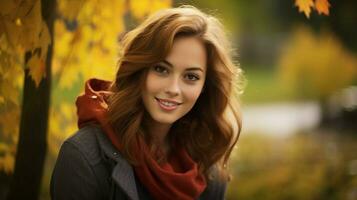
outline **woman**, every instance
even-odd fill
[[[182,200],[201,199],[224,199],[226,184],[229,179],[226,166],[230,154],[237,141],[241,127],[241,120],[238,114],[237,85],[241,71],[232,61],[229,46],[220,23],[216,18],[206,14],[191,6],[180,6],[182,7],[163,10],[152,15],[135,29],[126,34],[123,40],[123,51],[118,64],[119,68],[114,82],[92,79],[86,82],[84,95],[79,96],[76,100],[79,131],[65,141],[61,148],[51,180],[51,199],[130,199],[134,200],[145,199],[178,199]]]

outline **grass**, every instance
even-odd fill
[[[285,138],[281,138],[265,135],[267,134],[243,134],[233,155],[230,167],[234,179],[229,183],[227,193],[227,200],[241,199],[250,200],[273,200],[278,199],[305,200],[324,199],[328,200],[339,199],[354,199],[357,185],[357,168],[356,164],[357,140],[357,136],[329,130],[314,130],[314,131],[296,134]]]
[[[252,68],[244,69],[246,82],[246,86],[243,94],[242,99],[245,104],[264,103],[283,101],[296,101],[297,91],[285,84],[281,82],[277,72],[278,71],[271,67],[262,69],[262,67],[258,68]]]

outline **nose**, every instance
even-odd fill
[[[180,92],[179,78],[177,78],[173,77],[167,84],[165,91],[165,93],[171,96],[177,96]]]

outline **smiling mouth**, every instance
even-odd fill
[[[175,110],[178,106],[182,104],[183,103],[180,103],[172,101],[168,101],[160,99],[155,97],[155,98],[159,105],[162,109],[168,111]]]

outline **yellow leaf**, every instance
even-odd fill
[[[36,55],[33,55],[30,59],[27,64],[27,68],[28,67],[30,71],[29,73],[33,80],[35,81],[36,87],[38,87],[40,83],[42,78],[45,77],[45,64],[43,59]]]
[[[330,5],[328,1],[329,0],[316,0],[315,3],[315,7],[319,14],[322,14],[329,15],[329,9]]]
[[[0,3],[0,15],[2,15],[3,19],[7,21],[14,21],[19,18],[26,17],[27,17],[29,13],[33,8],[36,2],[36,1],[39,2],[40,0],[1,0]]]
[[[1,94],[0,96],[0,105],[4,104],[5,100],[3,96]]]
[[[11,51],[8,51],[7,47],[7,42],[3,40],[5,38],[1,36],[0,40],[1,48],[5,46],[5,49],[1,49],[0,52],[0,92],[1,96],[3,96],[5,101],[5,105],[9,103],[18,105],[19,103],[19,94],[20,90],[18,89],[22,86],[23,82],[23,80],[19,86],[18,82],[20,78],[21,80],[23,76],[23,70],[22,61],[17,61],[17,59],[16,54]]]
[[[9,44],[9,48],[10,47],[14,49],[18,46],[19,42],[19,39],[21,35],[22,31],[22,26],[19,26],[15,23],[11,21],[2,19],[2,23],[3,25],[1,29],[2,29],[1,31],[5,34]]]
[[[45,22],[41,20],[40,23],[42,23],[41,30],[40,29],[39,35],[36,39],[34,46],[37,48],[41,48],[41,54],[39,55],[33,55],[27,63],[26,67],[28,67],[30,71],[30,75],[33,79],[35,82],[37,87],[38,87],[40,83],[42,78],[46,76],[45,71],[45,61],[47,57],[48,46],[51,42],[50,34],[47,26]]]
[[[28,17],[32,15],[31,13],[34,12],[38,12],[38,9],[35,7],[41,6],[41,0],[22,0],[20,1],[16,0],[17,3],[16,8],[14,13],[13,11],[13,17],[12,19],[20,18],[24,18]],[[41,9],[39,10],[41,11]],[[41,12],[39,13],[41,14]]]
[[[19,106],[17,106],[15,107],[6,109],[5,112],[1,112],[0,119],[0,123],[1,137],[4,138],[4,137],[7,138],[11,136],[11,135],[18,136],[19,124],[20,118],[20,111]]]
[[[0,142],[0,152],[4,152],[8,151],[9,147],[7,146],[9,145],[4,142]]]
[[[2,16],[8,15],[13,12],[14,12],[14,11],[20,2],[21,1],[7,0],[1,0],[0,3],[0,15],[4,15]]]
[[[41,59],[46,60],[48,48],[49,44],[51,44],[51,40],[49,31],[47,25],[43,20],[42,22],[42,29],[39,38],[37,46],[41,48]]]
[[[0,26],[0,51],[0,55],[4,55],[2,54],[7,53],[11,55],[17,54],[16,53],[12,51],[11,45],[8,39],[5,34],[1,34],[1,31],[4,31],[5,30],[5,26]],[[0,16],[0,22],[1,24],[5,24],[5,22],[1,20],[3,19]]]
[[[77,80],[81,72],[81,69],[73,64],[68,64],[63,70],[63,74],[60,78],[59,83],[59,87],[62,89],[68,89],[72,87],[73,87],[73,83]]]
[[[15,80],[2,80],[0,83],[1,83],[0,90],[1,95],[3,96],[6,103],[5,104],[9,103],[18,105],[19,103],[20,105],[19,98],[19,91],[17,87],[16,89],[15,83],[16,85]],[[20,75],[21,77],[21,74],[16,74],[14,78],[15,79]]]
[[[295,6],[297,6],[298,7],[300,12],[304,12],[307,18],[309,18],[310,12],[311,12],[311,8],[315,7],[314,6],[313,0],[295,0]]]
[[[150,2],[148,0],[144,0],[142,1],[130,1],[130,8],[131,12],[135,18],[140,19],[144,18],[147,15],[150,8]]]
[[[21,26],[22,24],[22,22],[20,18],[17,18],[15,22],[15,23],[17,26]]]
[[[304,27],[299,27],[292,35],[291,39],[287,42],[280,59],[280,72],[283,83],[290,87],[295,88],[299,91],[300,97],[310,98],[313,97],[319,99],[326,98],[332,94],[353,83],[357,76],[357,60],[354,54],[345,49],[338,39],[331,32],[326,32],[317,36],[310,30]]]
[[[29,51],[33,50],[38,47],[39,36],[41,32],[42,28],[41,4],[41,1],[37,0],[33,6],[29,13],[27,13],[25,17],[20,17],[22,23],[21,28],[21,33],[18,43],[23,47],[25,51]]]
[[[8,152],[8,153],[5,154],[4,161],[4,167],[3,165],[5,173],[9,174],[13,171],[14,167],[14,161],[15,163],[14,155]]]
[[[87,1],[88,0],[60,0],[62,1],[58,1],[58,5],[60,13],[66,18],[70,20],[74,20],[76,18],[83,6]]]
[[[154,0],[156,1],[152,1],[150,7],[151,7],[151,11],[149,12],[153,13],[161,9],[163,9],[171,7],[172,2],[170,1],[172,0]]]
[[[139,1],[130,1],[130,10],[134,17],[140,20],[141,20],[146,16],[156,11],[161,9],[168,8],[172,5],[171,0],[143,0]]]
[[[69,120],[73,118],[73,115],[74,117],[76,113],[75,108],[72,104],[64,103],[63,102],[60,106],[60,110],[64,117],[64,118]]]
[[[36,46],[41,29],[42,24],[41,7],[41,0],[25,0],[18,4],[15,9],[11,8],[15,5],[12,4],[6,5],[6,10],[13,10],[10,14],[1,16],[0,19],[1,23],[0,34],[6,33],[6,37],[9,41],[11,48],[19,50],[20,52],[33,50]],[[9,11],[3,11],[6,13]]]

